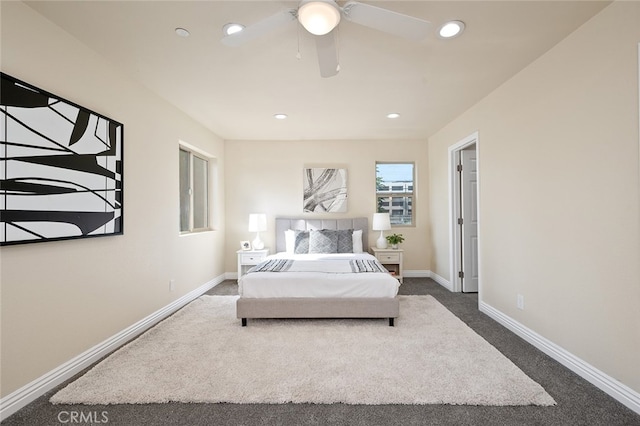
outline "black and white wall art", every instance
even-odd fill
[[[123,128],[122,124],[7,75],[1,73],[0,102],[0,245],[4,245],[123,234]]]
[[[337,168],[305,168],[304,172],[303,189],[303,212],[347,212],[347,169]]]

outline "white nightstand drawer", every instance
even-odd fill
[[[245,254],[241,255],[241,263],[244,264],[254,264],[256,265],[263,261],[265,257],[264,255],[254,254]]]
[[[398,253],[390,253],[392,254],[384,253],[379,253],[377,256],[378,260],[383,263],[386,262],[399,262],[400,260],[400,254]]]
[[[403,263],[404,249],[380,249],[372,246],[371,251],[379,262],[396,278],[402,283],[403,281]]]
[[[237,251],[237,259],[238,279],[239,279],[246,274],[248,270],[265,260],[269,253],[269,249],[253,250],[241,250],[243,249]]]

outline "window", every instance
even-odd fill
[[[414,163],[394,163],[376,162],[376,186],[377,212],[385,213],[389,213],[392,226],[410,226],[414,225],[413,207],[414,189]]]
[[[209,229],[209,160],[203,156],[181,147],[179,152],[180,194],[180,232],[189,232],[200,231]]]

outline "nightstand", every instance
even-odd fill
[[[372,246],[371,252],[377,259],[394,277],[398,279],[400,283],[403,283],[403,249],[380,249]]]
[[[269,254],[269,249],[264,249],[260,250],[237,250],[237,260],[238,280],[252,267],[258,264],[264,260]]]

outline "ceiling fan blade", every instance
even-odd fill
[[[321,77],[325,78],[334,76],[338,74],[339,68],[337,51],[335,30],[327,34],[320,36],[314,36],[316,43],[316,47]]]
[[[296,9],[286,9],[256,23],[245,27],[242,31],[223,37],[221,41],[224,44],[228,46],[237,46],[252,40],[266,34],[291,21],[296,20]]]
[[[346,19],[352,22],[375,29],[391,34],[418,41],[423,39],[427,36],[431,26],[430,22],[422,19],[402,14],[386,9],[353,1],[348,1],[343,8],[343,14]]]

